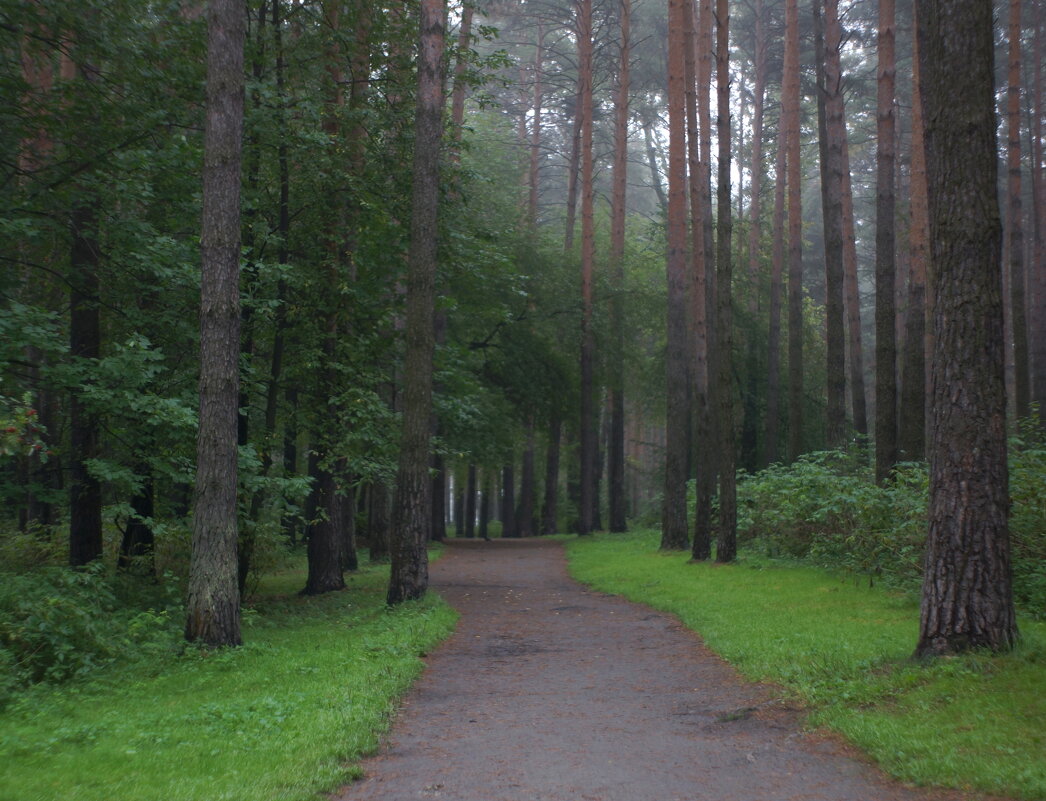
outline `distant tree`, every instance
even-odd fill
[[[881,483],[887,480],[897,461],[897,416],[895,270],[895,65],[895,0],[880,0],[878,25],[876,189],[876,270],[875,274],[876,386],[875,461],[876,480]]]
[[[941,655],[982,647],[1001,652],[1013,647],[1018,635],[1013,608],[1008,523],[1008,489],[1000,216],[997,189],[998,158],[994,92],[993,6],[978,0],[920,0],[918,15],[930,209],[931,256],[934,272],[934,350],[932,372],[929,522],[917,656]]]
[[[787,156],[786,177],[788,201],[788,257],[787,262],[789,395],[788,400],[788,459],[793,462],[803,451],[803,391],[802,212],[800,128],[799,119],[800,97],[799,32],[797,0],[786,0],[785,48],[782,87],[782,127]]]
[[[687,235],[684,63],[686,0],[669,0],[668,47],[669,176],[666,268],[668,291],[666,360],[666,441],[662,514],[662,530],[660,547],[664,550],[685,549],[689,544],[686,503],[688,406],[687,397],[687,328],[686,319]]]
[[[437,216],[439,201],[439,155],[442,132],[443,93],[442,77],[445,7],[443,0],[421,0],[416,102],[412,200],[406,322],[406,351],[404,363],[403,425],[393,511],[390,549],[392,561],[387,601],[390,605],[421,597],[427,588],[428,577],[426,545],[431,512],[431,482],[429,478],[434,337],[435,283],[437,268]]]
[[[239,362],[240,163],[242,149],[245,17],[243,5],[235,0],[211,0],[207,8],[208,42],[206,122],[204,137],[203,208],[201,233],[200,406],[191,560],[188,588],[186,638],[212,646],[229,646],[241,644],[239,597],[237,578],[237,437]]]

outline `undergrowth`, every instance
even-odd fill
[[[351,763],[375,748],[399,696],[422,669],[421,657],[453,628],[454,611],[434,597],[388,609],[383,602],[388,566],[374,566],[347,577],[348,590],[308,599],[296,594],[305,581],[301,567],[263,579],[254,606],[244,611],[244,647],[213,652],[184,646],[141,655],[132,665],[118,661],[60,686],[47,683],[20,690],[0,715],[0,801],[43,801],[58,798],[80,801],[164,801],[304,800],[334,789],[357,774]]]
[[[735,564],[691,563],[687,553],[659,553],[657,531],[571,540],[568,547],[572,574],[592,586],[674,614],[750,679],[776,683],[811,707],[812,724],[832,727],[872,755],[888,772],[907,781],[979,790],[1031,799],[1046,798],[1046,640],[1046,623],[1020,618],[1022,643],[1014,653],[998,656],[976,653],[923,664],[911,661],[918,630],[918,604],[911,595],[880,585],[873,587],[846,574],[767,558],[764,554],[748,552]]]

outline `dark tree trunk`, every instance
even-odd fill
[[[558,529],[558,502],[559,480],[560,445],[562,424],[559,414],[554,414],[550,423],[546,459],[545,484],[544,499],[542,509],[542,522],[541,533],[545,535],[555,534]]]
[[[489,522],[491,515],[491,499],[493,491],[491,476],[491,471],[485,468],[483,472],[483,480],[479,508],[478,536],[484,540],[489,540]]]
[[[477,467],[473,464],[469,464],[468,469],[465,505],[465,536],[469,538],[475,538],[476,520],[477,482]]]
[[[391,547],[392,563],[387,602],[391,604],[421,597],[427,588],[428,577],[426,544],[431,513],[431,484],[428,474],[431,425],[437,230],[439,195],[439,155],[442,130],[442,60],[445,8],[443,0],[421,0],[412,202],[411,228],[406,321],[406,352],[404,362],[403,427],[394,506]]]
[[[286,479],[298,475],[298,424],[297,415],[298,395],[296,387],[287,387],[284,394],[288,408],[284,422],[283,447],[283,474]],[[283,521],[283,529],[292,545],[296,544],[301,524],[301,515],[287,515]],[[307,511],[310,496],[306,500]]]
[[[719,443],[719,523],[717,533],[716,562],[732,562],[736,557],[737,510],[736,505],[736,464],[734,434],[735,423],[732,347],[732,258],[731,252],[732,220],[730,169],[731,165],[730,143],[729,60],[729,0],[717,0],[716,14],[717,22],[717,128],[719,147],[717,190],[718,194],[717,225],[717,392]]]
[[[766,429],[763,463],[767,465],[777,462],[779,457],[780,398],[781,302],[785,255],[784,251],[787,144],[783,134],[778,137],[775,165],[775,194],[772,227],[772,245],[768,332]],[[786,117],[782,108],[779,119],[779,129],[783,130]]]
[[[515,489],[514,468],[512,464],[506,464],[502,470],[502,503],[501,507],[502,537],[513,538],[520,536],[516,526],[515,505]]]
[[[1012,598],[1009,542],[1001,266],[1001,230],[997,192],[998,154],[994,102],[992,5],[975,0],[921,0],[918,15],[930,207],[931,262],[934,269],[934,351],[932,377],[929,525],[917,656],[935,656],[983,646],[997,652],[1010,649],[1018,638]]]
[[[686,502],[688,405],[687,292],[687,241],[685,114],[685,34],[687,6],[684,0],[669,0],[668,108],[669,112],[669,177],[666,273],[668,286],[666,344],[666,441],[662,517],[661,550],[681,550],[689,545]]]
[[[1044,6],[1043,0],[1036,0],[1036,21],[1032,60],[1035,66],[1033,80],[1034,92],[1032,132],[1033,183],[1034,255],[1029,291],[1032,295],[1030,325],[1030,356],[1033,370],[1031,392],[1032,400],[1039,404],[1039,425],[1046,425],[1046,189],[1043,165],[1043,134],[1042,123],[1044,115],[1042,80],[1042,41]]]
[[[616,97],[613,176],[613,202],[611,232],[611,277],[613,284],[611,312],[611,326],[614,336],[610,386],[610,435],[608,451],[608,474],[609,528],[611,532],[622,532],[627,529],[626,514],[624,423],[624,350],[625,346],[624,315],[624,260],[627,172],[627,152],[631,47],[630,42],[631,0],[621,0],[619,72]]]
[[[237,560],[237,406],[239,375],[239,345],[240,169],[243,116],[243,62],[245,19],[243,4],[229,0],[211,0],[208,6],[208,54],[206,118],[204,138],[203,203],[201,240],[200,405],[192,546],[188,588],[186,638],[214,647],[241,644]]]
[[[88,471],[87,462],[100,456],[100,429],[97,415],[81,398],[79,392],[73,392],[70,402],[70,443],[71,449],[69,530],[70,564],[74,566],[84,565],[101,556],[103,547],[101,485]],[[98,245],[94,237],[95,217],[89,201],[83,197],[81,204],[72,214],[72,250],[70,260],[70,355],[77,360],[97,360],[100,355],[101,330],[99,308]]]
[[[876,393],[875,466],[877,482],[882,483],[888,479],[897,461],[897,415],[895,269],[895,162],[895,19],[894,0],[880,0],[878,26],[877,111],[876,248],[876,301],[875,316],[876,338]]]
[[[926,284],[928,253],[928,206],[924,135],[917,38],[913,36],[913,86],[911,156],[909,250],[910,269],[900,404],[899,457],[906,461],[922,460],[925,456],[926,404]]]
[[[1022,204],[1020,104],[1021,82],[1021,0],[1009,0],[1008,36],[1009,40],[1008,76],[1006,115],[1008,125],[1007,168],[1007,199],[1006,231],[1010,278],[1010,316],[1013,336],[1014,390],[1015,410],[1018,418],[1028,417],[1030,409],[1030,386],[1028,332],[1026,307],[1023,216]]]
[[[465,489],[461,480],[460,468],[455,470],[454,477],[453,513],[455,532],[455,537],[460,538],[465,536]]]
[[[447,535],[446,528],[446,491],[447,487],[445,458],[440,454],[434,454],[433,459],[431,539],[440,542],[445,540]]]
[[[343,510],[342,499],[338,494],[337,480],[331,467],[320,467],[318,492],[321,517],[313,526],[309,537],[307,554],[308,566],[307,580],[302,595],[315,595],[344,589],[345,585],[342,572],[341,551],[342,514]]]
[[[519,506],[517,520],[517,525],[519,536],[524,537],[535,536],[537,532],[535,515],[536,503],[535,458],[535,436],[534,425],[531,420],[527,426],[527,443],[523,454]],[[475,477],[470,474],[470,479]]]
[[[786,0],[785,54],[782,96],[783,133],[787,151],[788,233],[788,310],[789,408],[788,459],[793,462],[803,451],[803,371],[802,214],[800,128],[799,122],[800,82],[798,15],[797,0]]]
[[[356,541],[356,488],[347,482],[340,497],[341,505],[340,554],[341,558],[341,566],[343,571],[356,571],[359,567],[359,559]],[[340,467],[345,468],[344,459]]]
[[[377,481],[370,487],[370,506],[368,518],[368,531],[369,559],[371,563],[382,563],[390,561],[390,533],[391,493],[387,484],[383,481]]]
[[[845,381],[844,283],[842,212],[841,195],[843,166],[841,137],[845,137],[840,52],[842,38],[838,16],[838,0],[825,0],[825,14],[822,22],[820,0],[814,0],[815,36],[818,66],[818,105],[824,235],[826,291],[826,365],[827,391],[826,438],[829,449],[843,448],[846,440]]]
[[[154,514],[154,483],[149,467],[145,465],[139,465],[136,472],[143,476],[141,487],[131,500],[132,514],[123,533],[118,561],[118,570],[132,572],[145,576],[153,576],[155,572],[153,547],[155,538],[151,525]]]

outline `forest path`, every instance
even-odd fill
[[[462,614],[455,634],[429,656],[427,670],[405,700],[382,752],[363,763],[366,778],[342,790],[337,801],[440,799],[463,801],[899,801],[967,798],[959,794],[913,790],[884,778],[877,770],[851,757],[833,740],[802,732],[797,715],[775,702],[771,689],[748,683],[675,619],[642,606],[587,589],[568,576],[561,542],[529,540],[450,541],[443,557],[431,566],[431,586]]]

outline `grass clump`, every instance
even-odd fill
[[[1036,800],[1046,795],[1046,623],[1021,619],[1022,644],[1015,652],[1000,657],[976,653],[918,665],[910,660],[918,632],[918,605],[910,595],[852,580],[811,566],[777,563],[762,556],[746,555],[736,564],[690,563],[688,554],[659,553],[656,531],[573,540],[568,547],[572,574],[594,587],[674,614],[750,679],[780,684],[811,707],[811,723],[836,729],[874,757],[889,773],[911,782],[973,789]]]
[[[352,763],[375,748],[396,701],[422,669],[421,656],[452,630],[456,614],[435,596],[389,609],[383,604],[387,569],[376,565],[351,576],[348,590],[308,599],[294,594],[305,582],[301,569],[268,577],[259,589],[255,606],[244,613],[244,647],[213,652],[186,647],[180,656],[165,655],[147,663],[101,671],[88,681],[36,686],[18,695],[0,717],[0,800],[137,801],[251,801],[312,799],[357,775]]]

